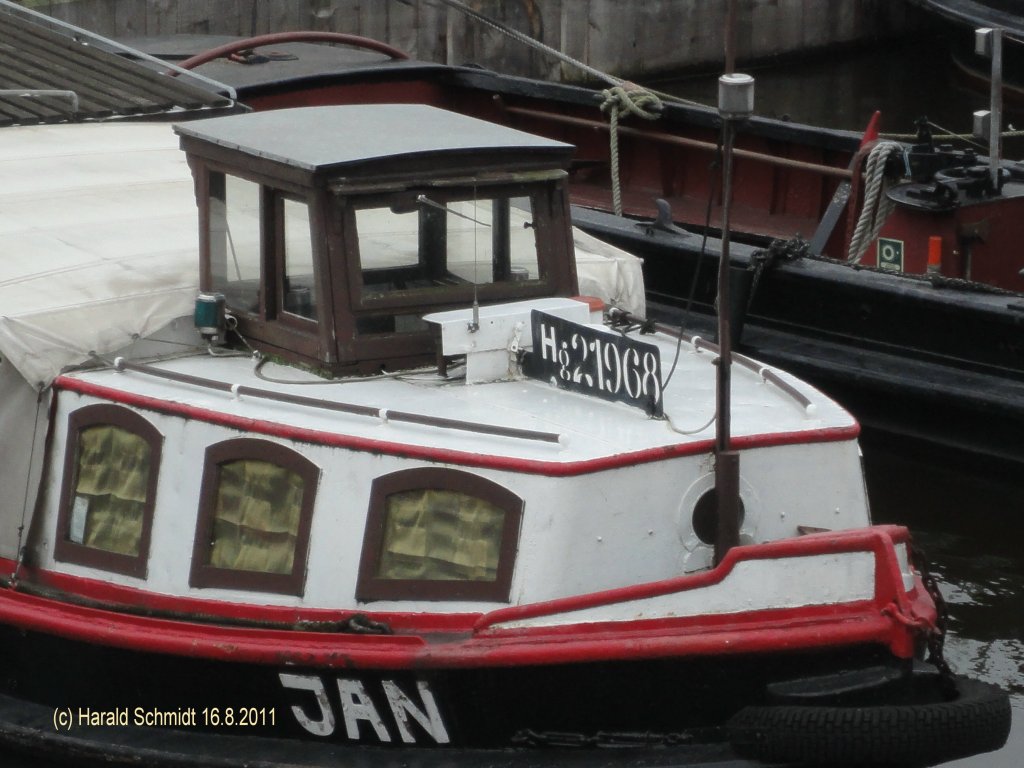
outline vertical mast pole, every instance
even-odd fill
[[[730,323],[730,213],[732,193],[732,178],[733,144],[736,124],[750,116],[753,110],[754,80],[749,75],[728,73],[719,78],[719,113],[722,119],[723,143],[723,188],[722,241],[718,277],[718,343],[720,352],[718,361],[716,399],[717,406],[715,462],[715,483],[718,512],[718,521],[715,548],[715,564],[720,563],[729,549],[739,544],[740,512],[741,508],[739,492],[739,454],[731,447],[731,387],[732,343]]]
[[[1002,94],[1002,30],[997,28],[992,30],[991,41],[992,45],[991,80],[990,96],[992,116],[989,131],[989,144],[990,164],[992,188],[996,191],[1000,190],[999,173],[1001,150]]]
[[[1002,65],[1002,51],[1003,31],[998,28],[980,28],[975,30],[975,53],[982,56],[987,56],[991,59],[990,104],[989,111],[974,112],[975,125],[974,130],[975,136],[984,139],[986,132],[989,144],[990,183],[993,192],[998,193],[1000,189],[999,171],[1001,155],[1002,91],[1003,78]]]
[[[725,39],[724,46],[725,52],[725,69],[724,74],[729,75],[733,74],[735,66],[736,34],[737,16],[737,0],[727,0],[725,26]]]

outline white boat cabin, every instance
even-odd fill
[[[0,326],[1,378],[17,406],[0,406],[0,420],[22,430],[18,475],[0,470],[5,489],[0,558],[64,585],[113,584],[118,600],[146,602],[141,595],[345,611],[472,613],[663,579],[711,567],[716,523],[713,469],[715,346],[629,325],[606,326],[598,302],[574,299],[581,289],[640,314],[636,261],[605,247],[575,261],[565,182],[572,147],[432,108],[407,104],[282,110],[177,125],[199,211],[198,286],[174,285],[173,294],[136,291],[119,331],[103,339],[104,308],[126,298],[82,288],[89,313],[67,313],[59,332],[32,333],[70,351],[59,376],[32,362],[29,309]],[[854,419],[820,393],[787,375],[745,362],[733,374],[732,435],[741,455],[742,543],[782,540],[809,530],[858,528],[869,523]],[[111,254],[118,233],[134,232],[133,246],[118,257],[129,272],[169,268],[152,254],[187,253],[197,230],[162,226],[183,209],[141,205],[107,230],[88,218],[97,198],[70,195],[61,216],[80,217],[73,249]],[[803,600],[820,587],[793,577],[739,591],[726,588],[694,612],[726,612]],[[835,590],[871,591],[871,568],[852,574],[839,569]],[[195,315],[209,345],[182,319],[155,333],[201,291]],[[0,235],[27,244],[41,232],[10,217]],[[172,164],[166,147],[124,154],[130,167],[145,154]],[[86,159],[65,158],[72,181]],[[141,175],[135,197],[151,199]],[[549,373],[530,375],[531,360]]]

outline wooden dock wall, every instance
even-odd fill
[[[21,4],[105,36],[120,39],[183,33],[242,36],[277,31],[308,29],[339,31],[373,37],[405,50],[416,58],[457,64],[473,62],[507,73],[576,81],[586,77],[576,70],[487,28],[435,0],[22,0]],[[722,61],[725,0],[465,0],[467,5],[600,70],[632,78],[673,70],[716,66]],[[739,0],[738,49],[740,62],[863,40],[893,33],[905,23],[905,5],[887,0]]]

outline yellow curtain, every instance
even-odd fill
[[[422,489],[391,494],[386,499],[385,526],[382,554],[378,568],[378,576],[388,579],[495,581],[501,545],[504,516],[503,510],[483,500],[460,492],[432,489]]]
[[[214,567],[271,573],[292,573],[304,489],[303,480],[297,473],[263,460],[238,460],[221,464],[215,508],[210,563]]]
[[[125,429],[108,425],[88,427],[79,431],[77,477],[72,510],[72,531],[83,528],[80,544],[126,555],[138,555],[150,473],[150,446],[143,438]],[[75,516],[85,514],[84,526]]]

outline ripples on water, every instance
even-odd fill
[[[999,752],[947,764],[959,768],[1020,768],[1024,763],[1024,544],[1024,489],[1019,482],[997,481],[976,471],[961,471],[956,457],[941,454],[924,461],[906,457],[908,452],[881,441],[870,441],[865,449],[868,484],[875,520],[909,525],[938,582],[949,609],[949,628],[945,649],[945,657],[955,671],[998,685],[1011,693],[1014,721],[1009,743]]]

